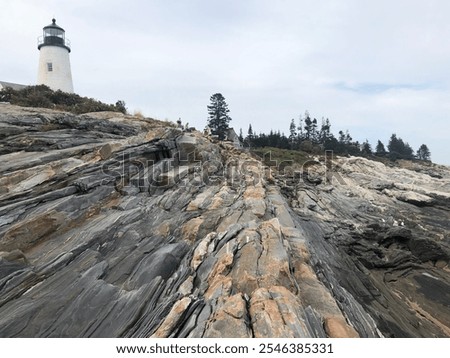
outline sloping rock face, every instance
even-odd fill
[[[0,105],[0,337],[434,337],[450,336],[449,237],[450,171],[444,167],[397,169],[360,158],[338,159],[329,165],[313,162],[308,168],[310,176],[275,174],[247,153],[236,150],[231,143],[214,142],[198,133],[184,133],[162,122],[111,113],[101,113],[76,116],[65,113]]]
[[[390,168],[381,163],[362,158],[336,159],[329,167],[334,166],[328,174],[331,184],[324,183],[313,187],[286,177],[278,182],[292,207],[295,224],[308,239],[313,269],[336,299],[338,304],[348,318],[360,313],[349,304],[355,299],[374,320],[380,333],[387,337],[441,337],[450,335],[450,271],[448,266],[450,254],[450,173],[448,167],[436,166],[410,165],[409,169]],[[360,317],[350,318],[359,333]],[[312,175],[321,171],[315,167]]]

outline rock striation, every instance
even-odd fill
[[[0,337],[450,337],[450,240],[450,169],[444,166],[413,164],[406,168],[392,167],[362,158],[336,158],[331,163],[313,162],[304,173],[272,170],[246,152],[235,149],[232,143],[215,141],[196,132],[183,132],[164,122],[113,113],[95,113],[78,116],[44,109],[26,109],[0,103]]]

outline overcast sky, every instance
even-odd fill
[[[208,98],[219,91],[226,98],[232,119],[231,126],[246,133],[250,122],[256,132],[280,129],[287,134],[291,118],[297,119],[307,110],[320,121],[322,117],[330,118],[333,133],[348,129],[353,138],[362,141],[367,138],[374,148],[378,139],[387,144],[389,137],[394,132],[416,149],[423,143],[428,144],[435,162],[449,164],[450,96],[450,0],[382,0],[372,1],[350,0],[329,1],[311,0],[183,0],[90,0],[64,1],[0,0],[0,80],[25,84],[36,84],[38,59],[37,38],[54,16],[72,43],[71,62],[75,93],[108,102],[125,101],[130,112],[141,111],[145,116],[176,121],[178,117],[201,130],[206,125]]]

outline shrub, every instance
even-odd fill
[[[9,87],[5,88],[0,91],[0,101],[9,102],[12,104],[27,107],[35,107],[50,108],[79,114],[91,112],[108,111],[120,112],[125,114],[127,113],[125,101],[119,100],[114,104],[106,104],[92,98],[82,97],[74,93],[67,93],[59,90],[55,91],[51,90],[48,86],[42,85],[36,86],[29,86],[21,90],[15,90]]]

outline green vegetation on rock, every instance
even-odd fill
[[[9,87],[5,88],[0,91],[0,102],[9,102],[12,104],[25,107],[32,107],[49,108],[79,114],[92,112],[109,111],[120,112],[126,114],[126,109],[125,102],[120,100],[113,104],[106,104],[93,98],[83,97],[77,94],[64,92],[59,90],[55,91],[44,85],[39,85],[35,86],[29,86],[21,90],[15,90]]]

